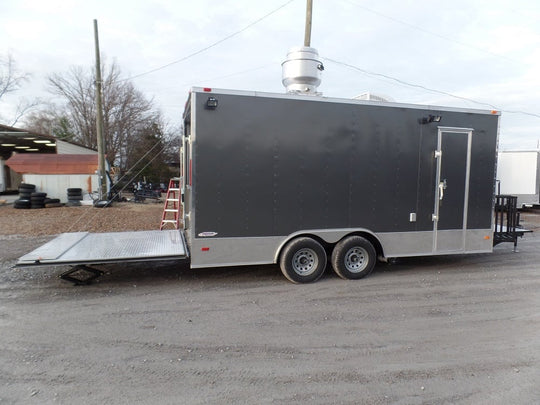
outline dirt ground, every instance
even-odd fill
[[[163,203],[153,200],[148,200],[143,203],[116,203],[112,206],[102,209],[89,206],[77,206],[71,207],[67,206],[42,209],[14,209],[12,205],[0,206],[0,235],[38,236],[51,235],[67,232],[79,232],[83,231],[94,232],[105,232],[159,229],[163,210]]]
[[[91,286],[75,286],[57,277],[66,267],[13,268],[17,258],[52,238],[46,235],[67,231],[79,217],[71,207],[59,209],[55,221],[38,220],[36,215],[51,216],[54,209],[22,212],[0,206],[0,404],[82,403],[87,404],[292,404],[539,404],[540,400],[540,214],[523,213],[524,226],[537,231],[519,241],[519,253],[513,253],[511,244],[499,244],[492,254],[403,259],[392,265],[379,264],[372,276],[358,281],[343,281],[330,272],[316,284],[294,285],[286,281],[276,266],[191,270],[184,264],[172,263],[107,266],[105,275]],[[104,209],[77,207],[86,218],[99,215],[87,223],[100,224],[108,231],[115,221],[132,229],[157,229],[162,206],[149,203]],[[30,225],[21,218],[28,213]]]

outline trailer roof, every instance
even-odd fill
[[[273,98],[294,99],[310,101],[315,101],[335,103],[344,103],[362,105],[377,105],[398,108],[424,109],[437,111],[460,112],[493,115],[501,116],[501,112],[496,110],[490,110],[474,109],[440,106],[390,102],[342,98],[328,97],[323,96],[283,93],[276,93],[253,91],[236,90],[201,87],[192,87],[186,105],[187,107],[192,93],[201,93],[224,94],[263,97]]]

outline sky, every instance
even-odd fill
[[[19,70],[30,74],[30,80],[18,91],[0,99],[0,122],[9,125],[19,98],[61,102],[47,91],[47,78],[50,74],[67,72],[73,65],[91,69],[95,64],[93,20],[98,20],[102,62],[116,62],[122,72],[122,77],[128,79],[160,109],[169,124],[179,125],[190,86],[283,93],[285,89],[281,83],[281,65],[291,47],[304,45],[306,0],[154,0],[150,1],[134,0],[0,0],[0,56],[12,55]],[[325,67],[319,89],[326,97],[350,98],[365,92],[386,96],[397,102],[502,111],[499,144],[501,149],[536,149],[540,142],[540,2],[533,0],[451,0],[313,0],[313,14],[311,46],[317,49]]]

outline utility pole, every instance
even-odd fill
[[[96,111],[96,121],[98,158],[99,200],[106,199],[107,192],[106,181],[105,156],[105,149],[103,131],[103,118],[102,95],[102,83],[100,57],[98,31],[97,19],[94,19],[95,54],[96,64]]]
[[[304,46],[306,47],[310,47],[311,39],[312,16],[312,9],[313,1],[311,0],[307,0],[306,9],[306,16],[305,31]]]

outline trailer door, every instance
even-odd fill
[[[469,192],[469,181],[472,137],[473,129],[463,128],[452,128],[440,127],[438,131],[438,148],[435,154],[437,161],[435,192],[435,199],[433,219],[434,224],[433,243],[433,253],[439,253],[465,251],[465,243],[467,224],[467,212]]]

